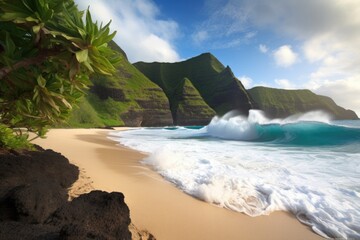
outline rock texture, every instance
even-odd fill
[[[51,182],[33,182],[18,186],[10,190],[8,194],[5,195],[2,202],[2,206],[5,207],[6,211],[4,211],[1,217],[7,219],[15,220],[26,223],[42,223],[54,212],[67,201],[67,195],[63,188],[59,185],[55,183]]]
[[[116,239],[120,240],[131,239],[131,234],[128,228],[130,223],[129,210],[124,201],[124,194],[115,192],[109,193],[98,191],[94,191],[83,195],[64,205],[60,208],[48,219],[48,224],[61,227],[60,234],[60,238],[71,239],[81,239],[85,238],[98,239]]]
[[[337,105],[331,98],[323,96],[317,95],[309,90],[288,90],[271,88],[263,87],[256,87],[248,90],[252,97],[257,103],[260,109],[264,111],[267,116],[271,118],[284,118],[297,113],[302,113],[310,111],[319,110],[325,111],[334,117],[334,119],[358,119],[356,113],[350,110],[347,110]]]
[[[17,239],[26,240],[60,240],[59,231],[60,230],[55,227],[49,225],[41,224],[30,224],[21,222],[9,221],[0,221],[0,239],[5,240],[19,240]]]
[[[0,149],[0,239],[4,240],[17,239],[31,240],[80,239],[129,240],[134,233],[134,239],[156,239],[150,233],[138,231],[132,224],[130,233],[129,225],[131,221],[128,208],[124,201],[124,194],[115,192],[111,193],[96,191],[81,195],[68,203],[67,189],[77,180],[79,173],[78,168],[70,163],[67,159],[58,153],[48,150],[39,149],[36,151],[27,151],[22,153],[10,152]]]
[[[68,160],[61,155],[50,150],[33,152],[0,154],[0,220],[9,220],[20,221],[28,223],[42,223],[51,214],[67,200],[67,193],[66,189],[70,187],[72,183],[76,181],[79,173],[77,166],[69,164]]]

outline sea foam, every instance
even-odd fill
[[[360,239],[360,129],[349,125],[339,126],[330,121],[329,117],[321,113],[311,113],[274,121],[265,118],[261,112],[251,110],[249,118],[238,116],[232,113],[222,118],[215,118],[208,126],[198,129],[190,129],[182,127],[170,128],[147,128],[113,133],[112,137],[127,146],[149,153],[149,157],[143,160],[143,163],[150,165],[166,179],[183,191],[197,198],[232,210],[245,213],[251,216],[267,215],[274,211],[281,210],[292,212],[300,221],[311,226],[313,230],[324,237],[353,238]],[[304,142],[313,140],[317,143],[304,144]],[[329,137],[337,139],[333,142]]]

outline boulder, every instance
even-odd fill
[[[82,195],[58,209],[48,221],[49,224],[55,226],[61,226],[60,236],[64,239],[113,239],[124,240],[131,239],[131,234],[128,228],[130,221],[129,210],[124,201],[124,194],[116,192],[108,193],[101,191],[93,191],[89,193]]]
[[[16,152],[4,154],[0,154],[0,199],[11,189],[18,186],[26,185],[30,183],[37,182],[45,183],[46,182],[51,182],[60,186],[65,189],[69,188],[77,179],[79,174],[79,169],[74,165],[69,163],[69,161],[62,155],[51,150],[44,150],[38,147],[38,151],[26,151],[22,153],[16,153]]]
[[[78,168],[70,163],[63,155],[50,150],[44,150],[39,148],[38,151],[26,151],[21,153],[15,152],[0,151],[0,240],[22,239],[29,240],[77,239],[88,239],[127,240],[132,238],[129,229],[130,219],[129,210],[124,201],[124,194],[115,192],[111,193],[95,191],[82,195],[68,203],[67,190],[77,180],[79,172]],[[149,233],[136,230],[132,233],[140,239],[156,239]]]
[[[1,205],[4,210],[0,217],[1,220],[15,220],[28,223],[42,223],[53,213],[67,201],[67,195],[65,190],[59,185],[52,182],[35,182],[30,184],[16,187],[11,190],[3,199]]]
[[[64,156],[51,150],[44,150],[38,147],[38,151],[26,151],[22,153],[18,153],[14,152],[5,154],[0,154],[0,221],[9,220],[14,220],[29,223],[42,223],[56,210],[61,206],[67,202],[67,189],[77,180],[79,172],[78,168],[70,163]]]

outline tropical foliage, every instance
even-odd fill
[[[89,75],[93,72],[106,75],[111,75],[116,71],[114,66],[119,60],[119,55],[106,45],[114,38],[115,32],[110,33],[109,23],[103,26],[93,22],[89,10],[85,12],[80,12],[72,0],[0,0],[0,125],[13,129],[24,128],[43,137],[49,125],[57,124],[67,118],[73,106],[83,95],[83,91],[90,84]]]

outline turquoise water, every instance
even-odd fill
[[[111,137],[125,145],[150,154],[143,161],[184,192],[204,201],[253,216],[265,215],[280,210],[292,212],[302,222],[312,227],[315,232],[325,237],[353,238],[360,239],[360,121],[332,121],[325,113],[313,112],[284,119],[268,120],[258,111],[251,111],[248,118],[237,116],[231,113],[221,118],[215,117],[209,125],[204,127],[193,127],[145,128],[122,132],[114,132]]]

